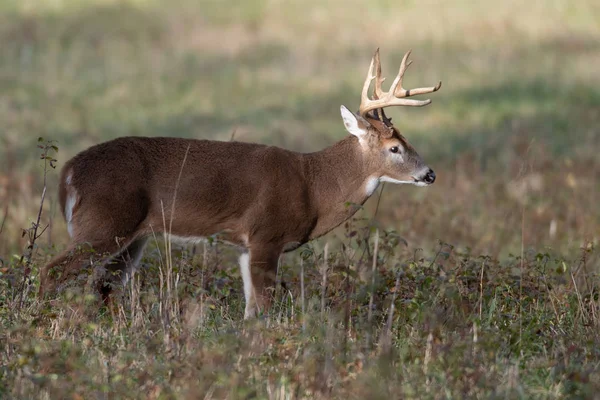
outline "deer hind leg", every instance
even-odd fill
[[[280,253],[279,249],[260,247],[250,247],[253,249],[249,253],[245,253],[240,256],[240,264],[244,287],[245,298],[246,302],[244,319],[254,318],[260,312],[268,312],[272,302],[273,294],[275,287],[277,270]]]
[[[119,251],[120,247],[117,241],[113,240],[77,243],[73,243],[65,250],[43,267],[40,273],[40,296],[54,292],[65,284],[69,280],[78,276],[86,266],[95,263],[103,264],[111,258]]]
[[[114,290],[123,288],[127,283],[131,275],[137,268],[140,262],[147,240],[146,236],[133,241],[118,254],[108,261],[104,267],[104,271],[97,280],[96,287],[105,305],[109,303],[111,294]]]
[[[148,213],[149,201],[147,194],[133,183],[125,187],[119,184],[100,188],[95,186],[95,180],[80,180],[78,188],[74,186],[72,180],[73,173],[69,172],[64,183],[66,192],[65,207],[64,213],[72,243],[68,248],[42,269],[40,291],[43,294],[57,289],[67,280],[79,274],[83,266],[90,265],[90,260],[103,267],[111,259],[120,255],[125,255],[125,261],[130,257],[123,252],[131,246],[130,253],[139,253],[143,247],[143,241],[138,242],[144,235],[141,227]],[[118,259],[115,268],[119,269],[122,263]]]
[[[70,246],[54,258],[40,270],[40,281],[39,296],[42,297],[45,295],[55,291],[58,282],[56,268],[76,262],[76,254],[77,250],[76,246]],[[85,262],[82,258],[81,263]]]

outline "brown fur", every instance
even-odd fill
[[[397,130],[370,118],[368,122],[358,117],[369,133],[366,145],[352,135],[319,152],[304,154],[258,144],[159,137],[124,137],[96,145],[80,153],[66,163],[62,171],[59,192],[61,208],[64,212],[68,196],[76,195],[76,200],[72,212],[72,241],[68,248],[43,268],[40,292],[45,293],[56,289],[59,284],[76,275],[92,256],[105,263],[110,259],[109,271],[123,272],[142,253],[147,236],[164,232],[163,215],[168,230],[178,237],[204,237],[224,231],[230,241],[249,250],[252,282],[257,294],[257,306],[268,308],[270,301],[268,291],[274,284],[279,255],[330,231],[355,213],[357,207],[348,207],[347,203],[362,204],[369,198],[364,188],[369,178],[387,175],[399,180],[414,179],[413,175],[424,168],[423,161]],[[394,145],[402,145],[406,150],[403,163],[393,161],[388,149]],[[108,275],[99,282],[99,290],[106,300],[111,291],[106,285],[112,278]],[[94,254],[82,250],[81,246],[93,248]]]

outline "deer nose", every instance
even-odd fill
[[[430,168],[422,180],[428,184],[432,184],[435,180],[436,176],[435,172],[431,169]]]

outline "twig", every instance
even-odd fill
[[[367,341],[369,348],[371,345],[371,337],[372,323],[371,325],[372,317],[372,310],[374,301],[375,283],[375,277],[377,262],[378,251],[379,241],[379,229],[376,229],[375,236],[375,240],[373,257],[372,268],[372,275],[370,295],[368,310],[368,317],[367,317],[369,328],[369,333],[367,337]]]
[[[230,141],[234,141],[235,140],[235,136],[237,131],[237,127],[234,127],[231,133],[230,137]]]
[[[386,326],[380,341],[381,345],[382,352],[387,353],[390,351],[392,343],[391,337],[391,333],[395,308],[395,303],[397,296],[397,294],[400,290],[400,286],[401,270],[399,270],[396,275],[396,280],[394,290],[392,297],[387,321]]]
[[[0,235],[2,234],[5,223],[6,222],[9,210],[9,204],[8,200],[4,208],[3,216],[2,221],[0,224]]]
[[[484,271],[486,259],[484,259],[482,264],[480,278],[480,289],[479,308],[479,319],[481,322],[482,318],[483,296],[483,281]]]
[[[301,272],[300,270],[301,276],[300,275],[301,291],[301,299],[302,321],[302,330],[304,334],[306,331],[306,323],[305,302],[305,296],[304,275],[304,270],[303,259],[301,256],[300,261],[300,266]]]
[[[321,304],[321,316],[324,320],[325,310],[326,287],[327,281],[328,259],[328,251],[329,243],[326,243],[324,249],[324,258],[322,270],[322,281]]]

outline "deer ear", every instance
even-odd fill
[[[362,117],[355,114],[342,105],[340,108],[342,118],[345,126],[348,132],[353,135],[360,139],[364,139],[368,132],[368,128],[370,127],[370,123]]]

